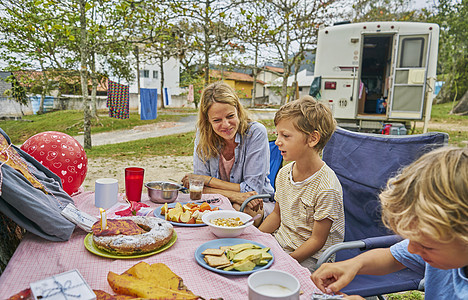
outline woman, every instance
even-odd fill
[[[267,132],[263,125],[250,119],[247,114],[234,90],[228,85],[223,82],[216,82],[207,86],[204,90],[201,97],[194,152],[194,174],[203,175],[205,188],[203,193],[215,193],[223,195],[229,198],[234,208],[238,210],[243,202],[250,196],[258,194],[275,194],[268,178],[270,154]],[[264,204],[260,198],[249,202],[244,212],[253,216],[264,213]],[[188,187],[188,174],[182,180],[184,186]],[[268,202],[266,206],[271,207],[270,211],[274,207],[274,203]],[[261,219],[257,219],[255,225],[259,226]]]

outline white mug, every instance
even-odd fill
[[[290,274],[279,270],[262,270],[251,274],[248,278],[248,286],[249,300],[299,300],[300,288],[300,284],[297,278]]]
[[[95,206],[105,209],[108,209],[117,203],[118,199],[118,180],[110,178],[100,178],[95,181]]]

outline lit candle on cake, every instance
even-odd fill
[[[105,209],[99,208],[100,212],[101,220],[101,230],[103,230],[107,228],[107,220],[106,213]]]

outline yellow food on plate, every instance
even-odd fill
[[[129,269],[120,275],[109,271],[107,280],[115,293],[143,298],[160,299],[172,299],[177,300],[188,299],[199,299],[200,297],[192,293],[183,283],[183,279],[171,271],[165,264],[157,263],[150,265],[145,262],[140,262]]]
[[[165,216],[165,220],[177,223],[194,224],[203,224],[202,218],[203,214],[219,210],[219,207],[211,207],[206,201],[201,204],[190,202],[183,205],[181,203],[177,202],[173,208],[168,207],[167,203],[163,206],[162,206],[160,211],[161,215]]]

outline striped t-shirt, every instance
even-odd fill
[[[320,170],[304,181],[296,184],[292,179],[291,173],[294,162],[292,162],[282,168],[279,172],[276,179],[276,188],[275,199],[278,203],[280,208],[281,222],[280,226],[275,235],[275,237],[281,246],[288,251],[293,251],[303,244],[307,240],[311,237],[314,223],[314,220],[320,221],[327,218],[333,221],[329,235],[323,248],[311,257],[318,259],[320,254],[332,245],[342,242],[344,238],[345,224],[342,191],[341,185],[333,170],[324,163]]]

